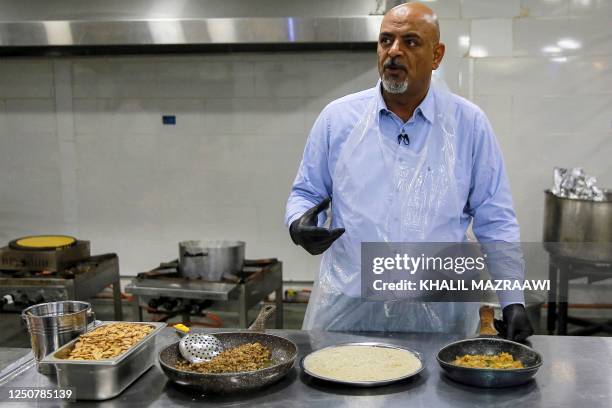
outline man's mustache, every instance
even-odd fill
[[[407,71],[407,67],[393,59],[387,59],[384,63],[383,68],[386,69],[401,69],[405,71]]]

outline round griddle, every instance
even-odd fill
[[[12,249],[16,250],[35,251],[50,251],[63,249],[72,247],[72,246],[76,245],[77,239],[73,237],[64,235],[37,235],[33,236],[28,236],[19,238],[9,242],[8,246]]]

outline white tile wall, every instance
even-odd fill
[[[228,58],[213,59],[207,58],[177,57],[175,58],[138,58],[94,59],[78,60],[74,65],[74,97],[120,98],[153,97],[200,98],[204,96],[220,98],[253,96],[253,65],[247,62],[236,62]]]
[[[212,237],[247,240],[247,257],[277,257],[284,261],[286,279],[313,280],[319,261],[293,245],[282,222],[286,199],[302,154],[306,136],[320,110],[334,98],[372,86],[377,78],[375,52],[350,52],[250,53],[187,56],[74,58],[55,61],[48,59],[13,59],[0,61],[0,242],[31,233],[66,232],[91,240],[94,253],[119,252],[122,273],[134,274],[177,256],[178,240]],[[503,149],[524,241],[541,239],[543,190],[551,184],[552,166],[583,166],[605,186],[612,186],[612,28],[610,24],[611,2],[594,0],[441,0],[429,3],[441,18],[442,38],[448,47],[442,67],[435,73],[455,92],[471,98],[487,112]],[[582,48],[545,53],[541,50],[564,38],[579,41]],[[487,48],[488,56],[474,59],[468,56],[469,45]],[[161,115],[176,115],[177,126],[163,126]],[[56,69],[69,63],[70,83]],[[344,12],[352,6],[347,1],[331,6]],[[61,192],[75,191],[77,203],[64,203],[72,195]],[[73,167],[61,166],[66,158],[73,162]],[[74,99],[59,106],[66,94]]]
[[[374,52],[369,59],[362,54],[345,53],[338,55],[329,54],[327,59],[311,59],[303,54],[280,56],[277,61],[255,63],[255,96],[260,97],[322,97],[333,99],[361,89],[357,86],[365,82],[373,86],[377,78],[376,59]]]
[[[508,137],[504,137],[512,128],[512,102],[513,100],[511,95],[495,95],[479,94],[474,97],[474,102],[485,111],[502,146],[504,151],[508,151],[505,147],[514,149],[513,140]]]
[[[612,41],[610,41],[610,29],[611,25],[610,16],[598,15],[578,18],[540,19],[514,19],[514,56],[523,56],[546,55],[545,47],[557,47],[562,48],[558,55],[612,55]],[[560,39],[570,43],[573,48],[564,48],[559,43]]]
[[[431,5],[439,19],[457,19],[461,18],[461,5],[459,1],[455,0],[437,0],[434,4]]]
[[[605,16],[612,17],[612,3],[608,0],[569,0],[569,14],[573,16],[592,15]]]
[[[216,101],[207,101],[205,114],[207,125],[206,130],[212,134],[226,133],[244,135],[266,135],[272,133],[278,133],[285,134],[289,131],[295,134],[305,127],[312,124],[310,112],[306,109],[309,99],[294,96],[279,98],[269,97],[224,99]]]
[[[0,99],[0,129],[6,129],[6,105],[5,101]]]
[[[0,63],[0,98],[49,98],[53,96],[53,85],[52,62],[48,60],[44,61],[23,60],[17,59],[12,61],[5,60]]]
[[[491,58],[479,59],[475,61],[474,85],[475,91],[478,95],[489,95],[496,94],[511,95],[515,94],[528,95],[533,95],[536,88],[538,95],[581,95],[581,98],[593,94],[609,94],[612,81],[612,56],[601,55],[603,56],[569,56],[567,60],[557,61],[553,59],[544,57],[512,58]]]
[[[23,133],[55,132],[56,128],[55,103],[54,99],[46,99],[30,98],[28,99],[5,99],[5,107],[6,117],[4,123],[6,133],[13,134]]]
[[[513,36],[511,19],[481,19],[471,21],[471,35],[470,56],[478,58],[483,57],[489,57],[512,56],[512,42]]]
[[[0,229],[4,245],[11,239],[25,234],[64,230],[61,192],[59,188],[61,181],[59,172],[56,168],[40,166],[30,166],[23,164],[10,166],[3,161],[3,170],[0,174]]]
[[[569,0],[549,0],[545,1],[541,0],[521,0],[521,15],[524,17],[558,17],[567,16],[569,11]]]
[[[520,16],[520,0],[461,0],[462,10],[462,17],[467,19],[474,18],[508,17],[511,18]]]
[[[448,87],[454,92],[464,97],[468,97],[469,93],[470,78],[469,63],[469,59],[445,56],[440,67],[434,73],[434,78],[441,78]]]
[[[578,104],[575,96],[565,96],[543,97],[532,95],[518,95],[514,96],[513,117],[514,130],[520,134],[565,133],[585,134],[611,132],[612,98],[608,95],[591,95],[581,99]]]
[[[466,57],[469,50],[470,38],[470,22],[466,20],[444,20],[440,27],[441,35],[441,40],[445,45],[445,57]]]

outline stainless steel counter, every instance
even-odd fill
[[[13,363],[20,358],[25,356],[30,353],[30,349],[23,348],[3,347],[0,350],[0,372],[2,372]]]
[[[531,340],[534,348],[543,355],[544,363],[533,381],[518,387],[503,389],[482,389],[456,384],[442,375],[434,356],[444,344],[459,339],[455,336],[420,334],[373,334],[355,335],[340,333],[313,332],[286,330],[270,330],[276,334],[287,337],[298,345],[301,357],[312,350],[336,343],[376,338],[387,342],[406,345],[421,352],[425,358],[426,368],[417,378],[385,387],[364,389],[335,386],[312,379],[301,372],[297,364],[289,375],[278,383],[252,394],[224,396],[206,395],[170,383],[158,367],[152,368],[118,397],[112,400],[86,404],[104,407],[126,406],[168,407],[179,406],[220,407],[253,406],[364,407],[488,407],[492,406],[517,408],[538,407],[612,407],[612,338],[596,337],[573,337],[533,336]],[[49,386],[53,382],[31,368],[1,386],[5,387],[33,386]],[[171,330],[167,329],[162,333],[160,345],[176,341]]]

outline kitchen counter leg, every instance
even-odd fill
[[[239,328],[248,328],[248,308],[246,300],[246,295],[245,284],[240,285],[240,290],[238,302],[239,320]]]
[[[116,321],[123,321],[122,305],[121,292],[120,280],[118,278],[112,285],[113,289],[114,309],[114,315]]]
[[[567,335],[567,326],[569,294],[569,266],[567,263],[567,261],[561,260],[559,267],[559,299],[558,310],[559,308],[558,317],[558,335]]]
[[[556,329],[557,313],[557,287],[558,269],[554,259],[551,255],[549,258],[549,272],[550,288],[548,304],[547,311],[547,330],[549,335],[553,335]]]
[[[283,317],[284,319],[283,312],[283,292],[282,283],[275,291],[275,302],[276,306],[275,325],[275,329],[283,329]]]
[[[136,304],[138,321],[142,322],[143,320],[144,322],[143,316],[143,312],[138,295],[134,295],[134,300]]]

